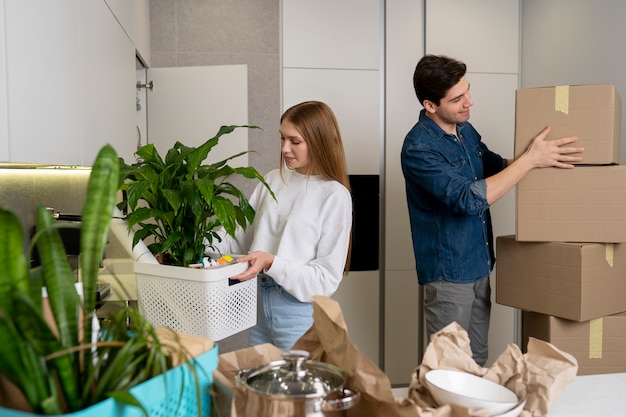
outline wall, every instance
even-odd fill
[[[623,43],[626,38],[626,26],[624,22],[626,15],[626,2],[619,0],[604,0],[601,4],[582,0],[553,0],[548,2],[539,0],[522,0],[522,69],[521,87],[531,87],[561,85],[610,83],[615,85],[623,101],[626,97],[626,52]],[[626,161],[626,146],[622,133],[621,162]],[[622,119],[626,121],[626,106],[622,106]],[[622,123],[622,129],[626,128]]]

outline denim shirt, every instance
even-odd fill
[[[489,150],[474,127],[468,122],[456,125],[461,142],[455,136],[446,133],[421,110],[418,122],[405,137],[401,153],[401,164],[405,181],[414,252],[419,283],[424,284],[440,280],[455,282],[471,282],[489,275],[495,263],[491,217],[486,196],[486,178],[497,173],[507,166],[507,160]]]

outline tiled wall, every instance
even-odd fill
[[[172,67],[241,64],[248,65],[249,105],[248,113],[250,124],[261,126],[263,131],[249,131],[249,148],[257,152],[249,155],[249,163],[263,174],[279,166],[279,137],[278,133],[280,113],[280,55],[279,0],[230,1],[216,0],[150,0],[151,67]]]

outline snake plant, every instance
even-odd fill
[[[166,371],[172,361],[163,352],[155,331],[136,311],[130,311],[106,321],[96,343],[92,343],[92,318],[96,305],[95,288],[101,259],[108,235],[108,228],[115,204],[115,195],[119,186],[119,162],[115,150],[107,144],[99,153],[91,171],[81,222],[81,241],[82,301],[76,289],[74,279],[58,230],[58,225],[44,206],[39,207],[37,214],[37,233],[32,240],[40,256],[41,266],[31,270],[24,249],[24,239],[22,227],[16,215],[8,210],[0,209],[0,337],[0,374],[18,388],[34,412],[40,414],[57,414],[78,411],[111,396],[128,404],[140,405],[129,392],[130,387]],[[132,315],[129,330],[126,313]],[[45,286],[47,298],[41,297]],[[49,304],[49,314],[44,306]]]
[[[269,186],[254,167],[231,167],[227,162],[252,151],[244,151],[212,164],[203,164],[212,148],[218,144],[221,137],[232,132],[237,128],[260,128],[256,126],[231,126],[221,126],[216,135],[197,147],[184,146],[179,140],[167,152],[164,159],[152,144],[145,145],[136,152],[138,162],[128,165],[120,157],[121,177],[125,180],[121,186],[126,196],[117,206],[123,211],[129,210],[126,219],[130,228],[136,227],[133,246],[140,240],[148,238],[149,248],[153,254],[164,256],[171,265],[184,266],[200,262],[215,239],[221,239],[216,229],[221,226],[227,234],[234,236],[237,226],[245,229],[252,223],[255,213],[244,193],[227,179],[234,175],[240,175],[248,179],[258,179],[273,194]]]

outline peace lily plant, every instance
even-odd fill
[[[256,126],[230,126],[221,126],[216,135],[197,147],[186,146],[178,141],[161,157],[153,144],[144,145],[136,153],[139,162],[127,164],[120,158],[122,184],[121,189],[126,192],[124,200],[118,206],[122,211],[129,209],[126,218],[129,228],[135,228],[133,247],[140,240],[147,239],[149,249],[152,253],[161,257],[165,263],[177,266],[186,266],[201,262],[207,249],[212,247],[214,240],[221,240],[216,230],[221,225],[227,234],[233,236],[239,225],[245,230],[253,221],[255,213],[244,193],[228,180],[234,175],[240,175],[248,179],[257,179],[271,191],[264,179],[253,167],[231,167],[227,162],[252,151],[243,151],[213,164],[203,164],[213,147],[217,145],[221,137],[239,128],[260,128]]]
[[[113,148],[105,146],[98,155],[91,172],[81,222],[81,246],[82,302],[75,286],[75,280],[57,228],[61,226],[42,205],[37,212],[37,233],[32,240],[38,251],[41,261],[41,267],[30,269],[28,258],[24,253],[24,239],[22,226],[15,213],[0,208],[0,331],[0,375],[19,389],[34,412],[40,414],[59,414],[78,411],[111,397],[128,404],[142,406],[129,392],[130,388],[169,369],[172,363],[172,351],[165,348],[154,329],[135,311],[124,311],[104,322],[96,340],[92,344],[92,319],[96,304],[96,285],[101,259],[107,239],[109,225],[115,204],[115,196],[119,186],[119,160]],[[42,290],[45,286],[48,303],[52,317],[45,313]],[[130,314],[130,329],[126,323]]]

